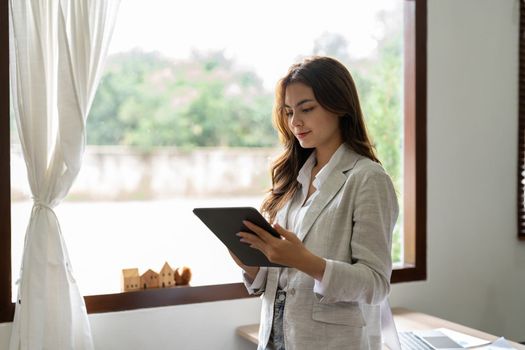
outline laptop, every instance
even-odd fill
[[[424,336],[415,332],[410,332],[399,332],[399,338],[401,345],[401,350],[423,350],[446,349],[463,349],[463,347],[441,332],[437,332],[433,335]]]
[[[489,344],[491,342],[447,329],[443,328],[439,329],[422,331],[408,331],[398,332],[402,350],[427,350],[462,349]]]

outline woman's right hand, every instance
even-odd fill
[[[250,266],[243,264],[241,260],[230,250],[228,250],[229,252],[236,264],[246,272],[252,280],[254,280],[259,270],[259,267],[254,266]]]

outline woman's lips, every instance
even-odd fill
[[[302,139],[306,137],[310,132],[311,131],[307,131],[305,132],[304,132],[296,134],[296,135],[298,139]]]

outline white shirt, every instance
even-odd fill
[[[315,198],[322,189],[323,184],[339,162],[344,151],[345,144],[342,144],[334,153],[327,164],[318,172],[312,183],[316,190],[306,199],[309,189],[312,170],[316,163],[316,151],[312,152],[298,173],[297,180],[300,184],[300,190],[295,193],[289,208],[285,226],[287,230],[291,231],[297,235],[300,232],[303,219]],[[323,283],[331,275],[331,264],[326,264],[324,274],[321,281],[315,280],[314,292],[318,294],[323,295],[324,288]],[[265,280],[268,271],[266,267],[261,267],[252,284],[250,289],[256,290],[261,288]],[[286,291],[287,284],[288,268],[281,268],[279,278],[279,287]]]

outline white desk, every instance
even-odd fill
[[[392,309],[396,326],[398,331],[419,330],[426,330],[440,328],[446,328],[487,340],[496,340],[498,337],[478,330],[445,320],[436,317],[402,308],[394,308]],[[259,325],[257,324],[238,327],[236,331],[238,335],[257,345],[257,340]],[[509,341],[512,345],[514,347],[519,350],[525,350],[525,346],[514,342]]]

